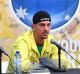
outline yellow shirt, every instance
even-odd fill
[[[14,48],[11,53],[10,58],[11,56],[11,61],[9,61],[9,64],[7,72],[10,72],[8,73],[13,72],[13,67],[12,69],[13,65],[13,61],[14,55],[17,49],[18,50],[19,50],[21,55],[21,59],[22,63],[21,61],[22,71],[27,71],[33,67],[33,63],[31,62],[39,62],[39,58],[42,57],[50,57],[48,58],[57,60],[58,58],[58,48],[54,45],[50,43],[50,40],[53,38],[52,35],[49,35],[47,39],[44,40],[44,44],[42,49],[41,56],[39,53],[37,49],[37,46],[34,39],[33,33],[32,29],[31,31],[29,31],[25,33],[17,39],[14,45]],[[61,53],[61,57],[62,61],[60,62],[64,62],[64,66],[67,67],[68,67],[68,62],[66,58],[64,53],[62,51]]]

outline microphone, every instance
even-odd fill
[[[55,45],[60,49],[64,51],[66,50],[58,43],[52,39],[51,38],[50,43]]]
[[[57,71],[61,72],[65,72],[66,71],[65,67],[64,69],[61,69],[61,55],[60,57],[61,53],[61,48],[64,52],[65,50],[62,46],[52,39],[51,38],[50,43],[56,45],[58,48],[58,59],[59,69]]]
[[[80,62],[76,60],[73,56],[69,55],[71,54],[69,53],[58,43],[52,39],[51,38],[50,43],[56,45],[59,49],[57,50],[63,50],[64,51],[72,58],[79,64],[80,64]]]
[[[0,48],[0,74],[2,74],[1,70],[2,72],[1,67],[2,69],[1,65],[2,59],[1,60],[2,54],[3,52],[7,57],[8,55],[9,60],[11,61],[11,57],[9,55],[6,50],[4,50],[1,46]],[[12,62],[11,62],[11,66],[14,72],[15,70],[16,74],[17,72],[14,68],[12,64]]]
[[[1,46],[0,48],[0,52],[5,54],[5,55],[9,57],[9,56],[6,50],[4,50]]]
[[[7,52],[8,51],[5,51],[1,46],[0,48],[0,74],[2,74],[2,68],[1,70],[2,66],[1,68],[2,57],[2,53],[3,53],[9,57],[10,58]]]
[[[50,43],[55,45],[60,49],[66,52],[64,48],[57,42],[52,39],[51,38]]]

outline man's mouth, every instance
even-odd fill
[[[46,36],[48,35],[48,32],[44,32],[43,35]]]

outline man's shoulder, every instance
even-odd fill
[[[19,36],[16,40],[26,39],[26,40],[30,38],[33,34],[33,31],[31,30],[28,31]]]

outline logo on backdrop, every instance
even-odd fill
[[[24,23],[24,25],[28,26],[29,27],[33,26],[32,25],[32,18],[36,11],[40,10],[44,10],[48,12],[51,16],[52,21],[51,26],[52,31],[53,29],[57,29],[63,27],[64,26],[72,19],[76,12],[79,4],[79,0],[11,0],[12,8],[13,6],[13,11],[15,12],[16,16],[17,17],[18,17],[20,21]]]

